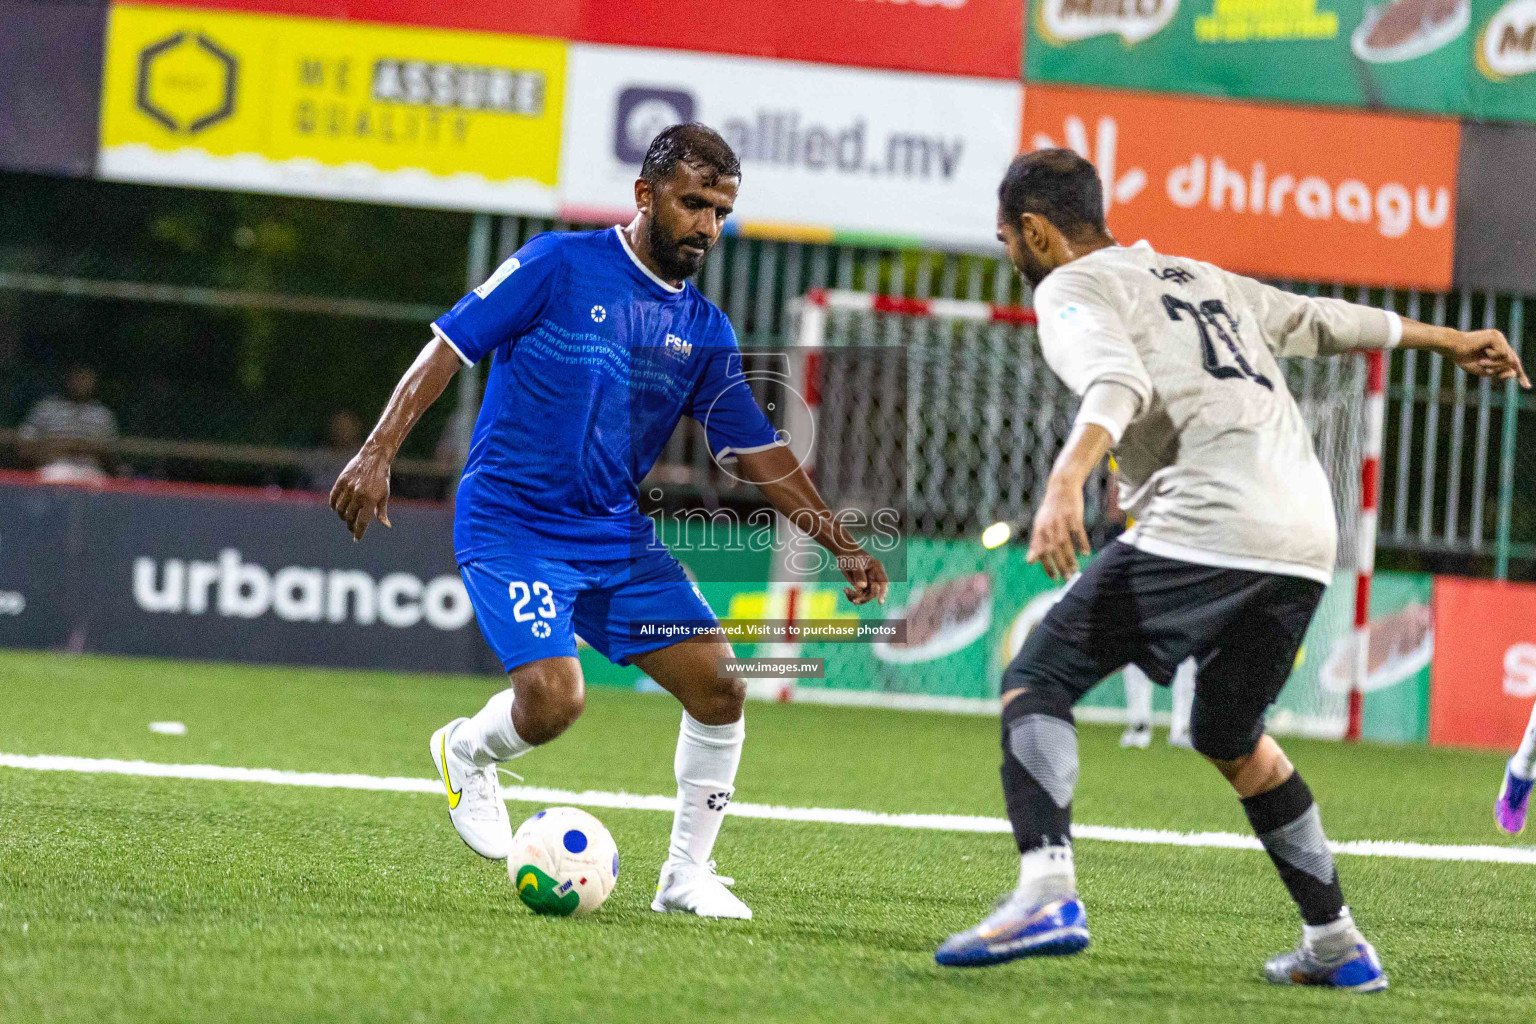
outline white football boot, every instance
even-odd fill
[[[668,861],[663,867],[651,909],[663,913],[690,913],[701,917],[752,920],[752,910],[727,888],[734,885],[734,879],[716,874],[714,860],[702,865],[679,861]]]
[[[494,764],[481,768],[458,756],[451,750],[449,742],[453,730],[468,719],[458,718],[436,731],[430,741],[431,755],[447,792],[450,820],[467,846],[480,856],[494,860],[507,859],[512,849],[513,832]]]

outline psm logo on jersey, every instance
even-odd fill
[[[590,312],[592,320],[596,323],[601,323],[605,321],[607,317],[607,310],[601,305],[594,305]]]
[[[665,349],[667,354],[681,361],[686,359],[691,353],[692,347],[691,343],[676,335],[668,333],[665,338]]]
[[[534,636],[541,639],[549,637],[551,629],[548,623],[543,621],[535,621],[531,628]]]

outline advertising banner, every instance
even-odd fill
[[[395,529],[371,531],[365,544],[354,544],[322,500],[263,500],[186,492],[173,495],[0,483],[0,647],[61,648],[86,652],[198,659],[457,672],[501,672],[482,640],[453,558],[450,509],[399,502],[390,508]]]
[[[1442,576],[1436,579],[1434,608],[1437,639],[1434,660],[1429,730],[1430,742],[1435,745],[1464,746],[1512,752],[1522,738],[1536,695],[1536,586]]]
[[[1210,261],[1233,271],[1271,278],[1443,289],[1451,284],[1455,226],[1459,125],[1449,120],[1267,106],[1030,84],[1024,102],[1024,138],[1027,149],[1068,146],[1096,163],[1104,180],[1109,227],[1124,242],[1145,238],[1163,252]]]
[[[481,31],[550,36],[585,42],[656,47],[891,69],[1015,79],[1021,74],[1025,0],[737,0],[542,0],[538,3],[442,3],[435,0],[183,0],[191,6]]]
[[[1136,4],[1095,0],[1032,0],[1026,61],[1028,80],[1307,103],[1394,108],[1494,119],[1536,120],[1536,0],[1168,0],[1137,0]]]
[[[65,3],[0,0],[0,167],[36,173],[88,176],[95,171],[103,28],[106,17],[106,0]]]
[[[100,177],[492,211],[534,213],[554,211],[566,49],[559,41],[527,37],[137,5],[112,8],[102,94]]]
[[[767,60],[713,57],[667,51],[580,45],[570,48],[561,184],[567,218],[626,219],[633,215],[633,184],[647,146],[660,129],[677,121],[701,120],[720,130],[742,158],[744,176],[734,219],[743,231],[820,240],[851,236],[983,246],[994,245],[996,187],[1018,144],[1020,86],[1014,82],[855,70]]]

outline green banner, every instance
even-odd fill
[[[1372,5],[1363,0],[1031,0],[1026,58],[1027,80],[1239,98],[1454,114],[1483,119],[1536,120],[1536,0],[1388,0]]]
[[[998,697],[1001,673],[1030,630],[1053,604],[1061,589],[1037,566],[1026,564],[1023,544],[987,549],[976,542],[910,538],[905,545],[907,581],[893,583],[887,605],[852,607],[841,595],[842,578],[832,570],[800,595],[801,619],[902,618],[908,623],[905,643],[803,643],[800,657],[825,659],[825,678],[798,680],[794,692],[801,699],[829,698],[898,706],[963,708]],[[1377,572],[1372,595],[1372,639],[1364,702],[1364,738],[1384,742],[1423,742],[1426,738],[1432,629],[1429,616],[1432,577],[1422,574]],[[1351,677],[1353,572],[1342,572],[1326,592],[1290,678],[1269,718],[1277,732],[1340,735]],[[719,617],[732,620],[779,618],[783,613],[768,587],[769,554],[709,533],[697,523],[669,524],[662,533]],[[654,687],[636,668],[615,666],[583,645],[580,658],[588,683]],[[1117,672],[1088,693],[1078,707],[1112,712],[1124,710],[1124,688]],[[761,644],[737,643],[742,658],[780,652]],[[1154,708],[1169,710],[1168,690],[1154,690]]]

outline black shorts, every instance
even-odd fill
[[[1003,693],[1023,687],[1066,695],[1073,704],[1098,682],[1130,662],[1139,665],[1152,680],[1167,686],[1181,661],[1195,656],[1199,668],[1190,731],[1197,751],[1225,761],[1251,753],[1262,735],[1264,712],[1277,698],[1292,669],[1300,645],[1324,591],[1323,584],[1301,577],[1207,566],[1151,555],[1121,542],[1111,542],[1069,587],[1029,636],[1003,675]]]

